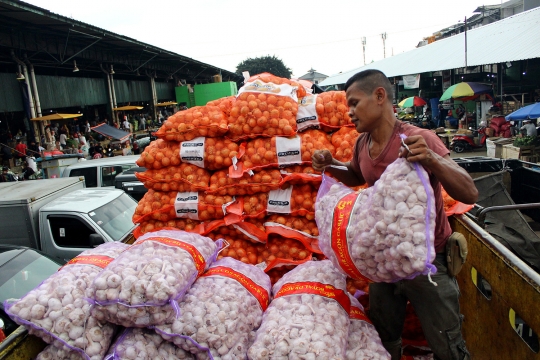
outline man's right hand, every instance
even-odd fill
[[[313,153],[312,158],[312,167],[317,171],[322,171],[325,167],[333,164],[333,159],[332,155],[329,150],[323,149],[325,150],[317,150]]]

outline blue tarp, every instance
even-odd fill
[[[120,140],[124,140],[130,136],[130,133],[127,132],[108,125],[104,123],[101,124],[94,127],[91,127],[92,130],[97,132],[105,136],[116,139]]]

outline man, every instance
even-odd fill
[[[15,153],[16,158],[18,163],[22,161],[26,156],[27,148],[26,144],[23,144],[21,140],[19,138],[15,147],[16,152]]]
[[[406,304],[410,301],[419,317],[427,340],[437,359],[446,360],[460,360],[469,358],[461,333],[461,317],[459,313],[459,291],[456,279],[447,274],[445,250],[446,242],[452,231],[445,214],[441,191],[441,184],[451,197],[459,201],[470,204],[476,201],[478,193],[470,176],[449,158],[449,152],[436,135],[428,130],[402,123],[394,117],[392,105],[393,87],[384,74],[377,70],[366,70],[355,75],[347,81],[345,87],[350,116],[358,132],[363,133],[358,139],[353,150],[353,159],[348,163],[342,163],[334,159],[328,150],[317,150],[312,158],[314,168],[319,171],[330,165],[346,166],[347,170],[330,167],[326,170],[348,186],[356,186],[366,183],[371,186],[378,180],[388,165],[399,157],[421,164],[428,172],[436,201],[436,214],[435,245],[437,256],[433,263],[437,268],[437,273],[430,278],[439,285],[432,285],[427,276],[421,275],[411,280],[404,280],[393,283],[370,283],[370,317],[379,333],[385,347],[390,353],[393,360],[398,360],[401,356],[401,334],[404,324]],[[410,151],[401,149],[400,133],[407,135],[405,141]]]
[[[34,173],[35,175],[35,173],[34,169],[31,168],[27,162],[24,162],[22,167],[21,172],[23,179],[24,180],[34,180],[35,178]]]
[[[127,118],[127,116],[124,116],[124,120],[123,125],[124,130],[129,131],[130,131],[130,124]]]
[[[146,130],[146,120],[144,115],[142,115],[140,120],[140,124],[139,129],[142,130]]]
[[[67,144],[67,134],[65,131],[61,133],[59,138],[59,142],[63,149],[64,148],[65,148]]]
[[[0,175],[0,182],[12,182],[17,181],[17,180],[13,173],[12,174],[7,166],[5,166],[2,168],[2,172]]]
[[[523,126],[519,129],[521,130],[525,130],[526,134],[526,136],[528,136],[536,138],[537,136],[537,131],[536,126],[530,121],[532,120],[524,120],[523,122]]]

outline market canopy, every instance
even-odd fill
[[[113,109],[113,110],[118,111],[124,111],[137,110],[141,110],[144,108],[141,106],[135,106],[127,105],[129,106],[125,106],[114,108]]]
[[[506,120],[522,120],[535,119],[540,118],[540,103],[536,103],[529,105],[519,109],[513,112],[506,116]]]
[[[75,118],[81,117],[83,115],[79,114],[67,114],[55,113],[57,114],[52,114],[40,117],[30,119],[33,121],[42,121],[61,120]]]
[[[177,104],[177,102],[171,101],[167,102],[165,102],[156,104],[157,107],[161,107],[172,106]]]
[[[116,139],[121,140],[127,139],[130,135],[131,134],[127,132],[108,125],[104,123],[98,125],[90,128],[93,130],[105,136]]]
[[[467,31],[467,62],[465,64],[464,37],[463,33],[439,40],[427,45],[347,71],[333,75],[320,82],[320,86],[326,86],[346,83],[348,79],[358,72],[370,69],[376,69],[382,71],[388,77],[392,77],[468,67],[509,62],[536,58],[540,58],[540,48],[538,40],[540,36],[540,6],[498,21],[476,28]]]

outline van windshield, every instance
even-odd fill
[[[134,226],[132,219],[137,203],[130,197],[127,194],[123,194],[113,201],[97,209],[90,213],[91,219],[113,239],[117,241],[121,240]]]

